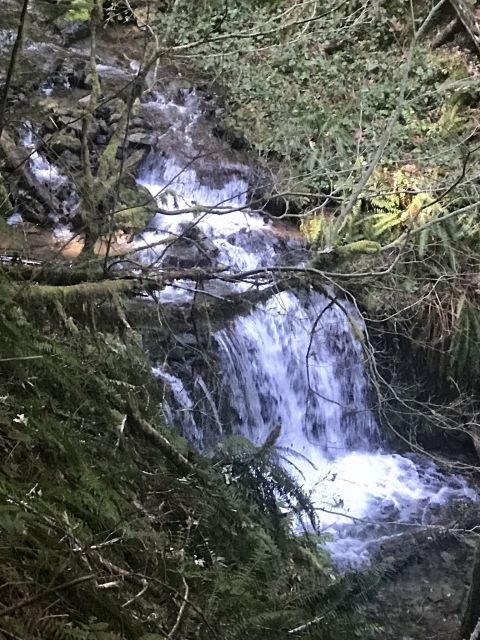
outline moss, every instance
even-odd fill
[[[136,284],[134,280],[107,280],[100,282],[88,282],[67,286],[35,285],[28,287],[23,287],[20,294],[23,299],[32,301],[34,300],[41,301],[44,305],[49,301],[58,301],[64,304],[76,304],[81,305],[86,302],[111,297],[131,290],[135,288]]]
[[[73,135],[63,133],[61,134],[55,135],[53,139],[49,141],[48,146],[55,154],[60,155],[66,151],[70,151],[71,153],[80,154],[81,148],[81,143],[79,139]]]
[[[130,186],[122,186],[120,190],[120,195],[117,210],[114,216],[114,226],[116,230],[122,230],[128,233],[137,233],[144,229],[157,210],[156,202],[147,189],[139,185],[134,185]]]
[[[439,48],[430,53],[431,63],[443,73],[450,80],[462,80],[468,78],[470,74],[466,59],[459,51],[455,51],[450,48],[446,49]]]
[[[339,255],[343,257],[347,257],[356,254],[377,254],[380,250],[381,246],[378,242],[366,240],[359,240],[336,248]]]

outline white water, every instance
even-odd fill
[[[137,246],[142,249],[143,259],[147,262],[160,261],[165,252],[163,245],[155,246],[163,239],[173,236],[180,236],[188,230],[195,228],[207,236],[218,250],[217,264],[243,271],[261,266],[266,257],[254,254],[244,247],[252,234],[263,235],[265,245],[271,244],[271,240],[266,234],[270,226],[259,215],[246,210],[248,184],[241,176],[241,167],[238,167],[238,176],[234,175],[236,167],[230,167],[230,175],[223,185],[216,188],[211,188],[201,183],[195,170],[181,165],[174,160],[162,158],[152,154],[145,165],[138,180],[141,185],[145,186],[156,199],[161,210],[149,224],[149,230],[143,232],[137,240]]]
[[[61,174],[59,170],[53,165],[41,154],[35,150],[35,144],[33,138],[33,134],[30,123],[26,123],[27,131],[24,137],[23,142],[24,146],[32,150],[29,161],[29,165],[32,172],[36,179],[43,184],[48,184],[54,189],[66,182],[67,178]]]
[[[368,562],[372,543],[399,534],[405,527],[435,523],[442,508],[455,499],[475,499],[475,494],[461,477],[442,474],[432,462],[418,456],[404,456],[388,452],[374,413],[375,399],[366,373],[368,369],[359,337],[364,327],[354,308],[344,300],[332,304],[329,298],[316,292],[282,293],[275,295],[248,315],[238,317],[225,329],[214,334],[223,388],[211,393],[198,378],[181,380],[162,367],[154,371],[171,389],[174,405],[166,407],[173,423],[183,425],[185,435],[200,447],[205,440],[194,418],[195,393],[208,399],[206,406],[220,435],[232,431],[247,437],[261,445],[275,426],[282,425],[277,445],[281,460],[299,479],[317,506],[322,530],[334,537],[328,545],[339,564],[354,565]],[[277,264],[284,258],[268,223],[258,214],[247,209],[248,173],[243,165],[207,165],[199,158],[192,163],[152,150],[138,179],[156,199],[160,210],[137,241],[142,261],[161,265],[166,256],[165,245],[151,246],[170,236],[180,236],[194,226],[208,239],[214,265],[226,267],[230,273]],[[181,105],[157,95],[147,107],[168,113],[175,120],[171,128],[182,137],[183,144],[194,153],[192,133],[200,116],[196,94],[189,94]],[[188,289],[192,283],[182,282],[163,291],[162,303],[190,300]]]
[[[260,445],[277,424],[282,427],[277,444],[282,459],[310,493],[318,512],[322,531],[332,533],[335,539],[329,545],[338,562],[353,565],[368,561],[371,542],[404,530],[406,524],[428,524],[433,520],[437,507],[457,498],[475,499],[475,494],[461,477],[443,475],[433,463],[423,459],[387,453],[383,448],[380,430],[371,409],[373,399],[366,374],[362,347],[352,328],[352,321],[361,329],[362,323],[355,311],[345,300],[339,301],[341,308],[319,293],[299,296],[292,293],[280,293],[249,315],[238,319],[227,329],[216,334],[225,386],[229,389],[231,407],[236,417],[233,429]]]
[[[176,250],[175,246],[166,246],[162,241],[176,237],[189,237],[196,240],[206,237],[210,243],[208,253],[213,267],[235,273],[276,264],[279,258],[279,241],[271,232],[271,223],[262,216],[247,207],[249,186],[248,182],[249,168],[234,160],[219,162],[214,151],[203,152],[194,145],[197,127],[201,129],[202,113],[201,101],[195,91],[182,91],[180,103],[152,91],[147,103],[142,104],[142,113],[161,114],[164,120],[170,123],[168,130],[158,135],[156,146],[162,150],[165,136],[170,136],[168,144],[178,149],[177,154],[152,151],[144,164],[137,181],[149,191],[157,201],[159,210],[146,229],[135,239],[142,261],[151,265],[162,266]],[[239,284],[235,288],[230,284],[230,290],[243,290],[247,286]],[[220,293],[208,283],[207,287],[215,293]],[[180,288],[178,295],[187,298]]]
[[[188,437],[194,444],[201,445],[201,436],[192,415],[194,404],[182,381],[178,378],[165,370],[162,366],[158,365],[152,369],[153,375],[164,382],[170,388],[176,406],[172,407],[168,401],[164,399],[163,406],[165,416],[174,426],[181,425],[184,435]]]
[[[36,150],[34,138],[34,132],[28,120],[25,124],[26,130],[23,141],[24,146],[31,151],[29,159],[29,169],[37,181],[48,188],[51,193],[59,198],[64,213],[67,218],[76,211],[80,203],[78,195],[70,180],[53,164],[42,154]],[[50,219],[54,222],[58,222],[57,213],[50,211],[48,214]],[[59,232],[65,236],[67,227],[62,224]],[[68,236],[71,237],[74,233],[68,230]]]

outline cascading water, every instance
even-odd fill
[[[234,273],[283,263],[289,258],[284,246],[297,251],[302,248],[302,243],[295,239],[277,237],[272,231],[272,224],[261,215],[248,208],[250,169],[236,158],[223,159],[220,152],[206,152],[196,146],[196,136],[205,138],[200,101],[193,90],[182,97],[182,105],[169,100],[160,94],[153,94],[141,108],[153,118],[161,112],[171,124],[167,132],[159,135],[156,148],[172,145],[176,152],[168,154],[153,149],[142,166],[137,182],[151,192],[158,204],[159,211],[144,231],[135,240],[142,261],[152,266],[159,266],[183,264],[186,256],[192,255],[191,264],[200,264]],[[190,283],[182,281],[160,294],[161,302],[189,300]],[[219,294],[226,290],[217,281],[204,285],[210,293]],[[234,286],[230,284],[229,290],[244,291],[248,286],[244,282]],[[207,144],[214,144],[207,136]],[[176,237],[180,242],[171,242]],[[168,143],[163,139],[170,136]]]
[[[146,187],[158,201],[162,210],[150,223],[149,230],[142,233],[136,243],[142,250],[143,260],[158,261],[165,253],[164,247],[158,245],[159,241],[173,235],[178,237],[192,229],[198,230],[212,241],[217,251],[217,262],[224,266],[239,269],[256,268],[269,256],[256,255],[244,247],[245,239],[254,231],[258,235],[267,230],[268,226],[259,215],[242,211],[245,207],[248,184],[241,176],[239,167],[239,176],[231,176],[222,187],[216,189],[202,185],[195,171],[181,166],[174,161],[152,154],[148,159],[139,177],[139,183]],[[237,169],[231,166],[232,173]],[[202,207],[196,212],[196,207]]]
[[[238,417],[238,428],[254,442],[263,442],[275,425],[280,424],[283,429],[282,444],[309,457],[317,453],[333,458],[352,450],[370,450],[379,443],[379,430],[368,403],[369,389],[363,366],[361,348],[352,331],[353,311],[340,302],[341,309],[323,295],[315,292],[301,297],[289,292],[283,292],[274,296],[250,315],[237,319],[231,328],[216,333],[222,371],[226,373],[226,383],[231,392],[231,405]],[[293,429],[287,425],[297,425]]]
[[[339,564],[354,565],[368,561],[370,547],[374,542],[402,531],[402,525],[425,525],[433,522],[439,506],[456,499],[475,499],[475,494],[459,476],[444,476],[433,463],[418,456],[403,456],[384,452],[379,426],[371,410],[371,390],[365,371],[361,344],[352,328],[352,322],[361,329],[361,320],[346,301],[337,304],[319,293],[297,295],[285,292],[276,295],[247,316],[238,318],[231,326],[215,335],[229,404],[234,416],[233,429],[258,444],[262,443],[275,425],[282,425],[278,444],[284,461],[290,461],[290,468],[311,495],[318,512],[323,531],[334,534],[334,540],[328,545]]]
[[[373,411],[374,401],[366,371],[362,345],[358,337],[363,329],[361,319],[348,301],[336,301],[317,292],[280,292],[214,335],[222,388],[209,392],[203,380],[183,380],[161,367],[154,371],[171,390],[177,408],[167,407],[171,419],[183,424],[185,435],[201,447],[205,442],[194,418],[195,407],[190,394],[197,390],[210,400],[205,409],[213,414],[218,434],[232,432],[243,435],[260,445],[275,426],[282,426],[277,443],[284,461],[311,495],[319,511],[323,531],[332,533],[331,552],[340,564],[353,565],[368,561],[371,544],[401,532],[404,525],[424,525],[435,521],[439,506],[456,499],[475,499],[475,494],[461,477],[443,475],[433,463],[419,456],[391,454],[384,450],[381,432]],[[179,112],[176,124],[170,128],[181,137],[194,161],[151,152],[138,179],[154,195],[161,210],[137,240],[142,261],[163,265],[168,253],[164,241],[191,234],[193,227],[201,233],[200,240],[208,239],[209,266],[224,267],[229,273],[282,263],[286,253],[263,216],[246,208],[248,170],[241,164],[206,165],[200,156],[193,153],[193,139],[199,116],[196,96],[191,94],[181,107],[157,96],[147,108]],[[183,302],[191,298],[187,281],[162,292],[161,302]],[[218,397],[218,411],[213,402]]]

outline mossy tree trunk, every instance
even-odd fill
[[[81,149],[83,170],[82,216],[85,229],[85,239],[84,252],[93,254],[93,248],[98,237],[98,202],[96,194],[89,143],[89,132],[93,123],[101,91],[99,77],[96,64],[97,34],[97,28],[102,18],[102,9],[100,0],[94,0],[90,19],[91,27],[90,72],[91,84],[92,88],[89,102],[84,115],[82,125],[82,145]]]

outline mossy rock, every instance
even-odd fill
[[[55,136],[49,143],[49,148],[58,156],[67,151],[74,153],[80,154],[81,148],[81,142],[76,136],[63,133]]]
[[[146,188],[138,185],[132,186],[122,186],[120,190],[120,196],[118,201],[117,212],[114,217],[115,229],[124,231],[128,233],[136,233],[142,231],[146,226],[150,219],[155,215],[157,208],[156,202],[150,193]]]

